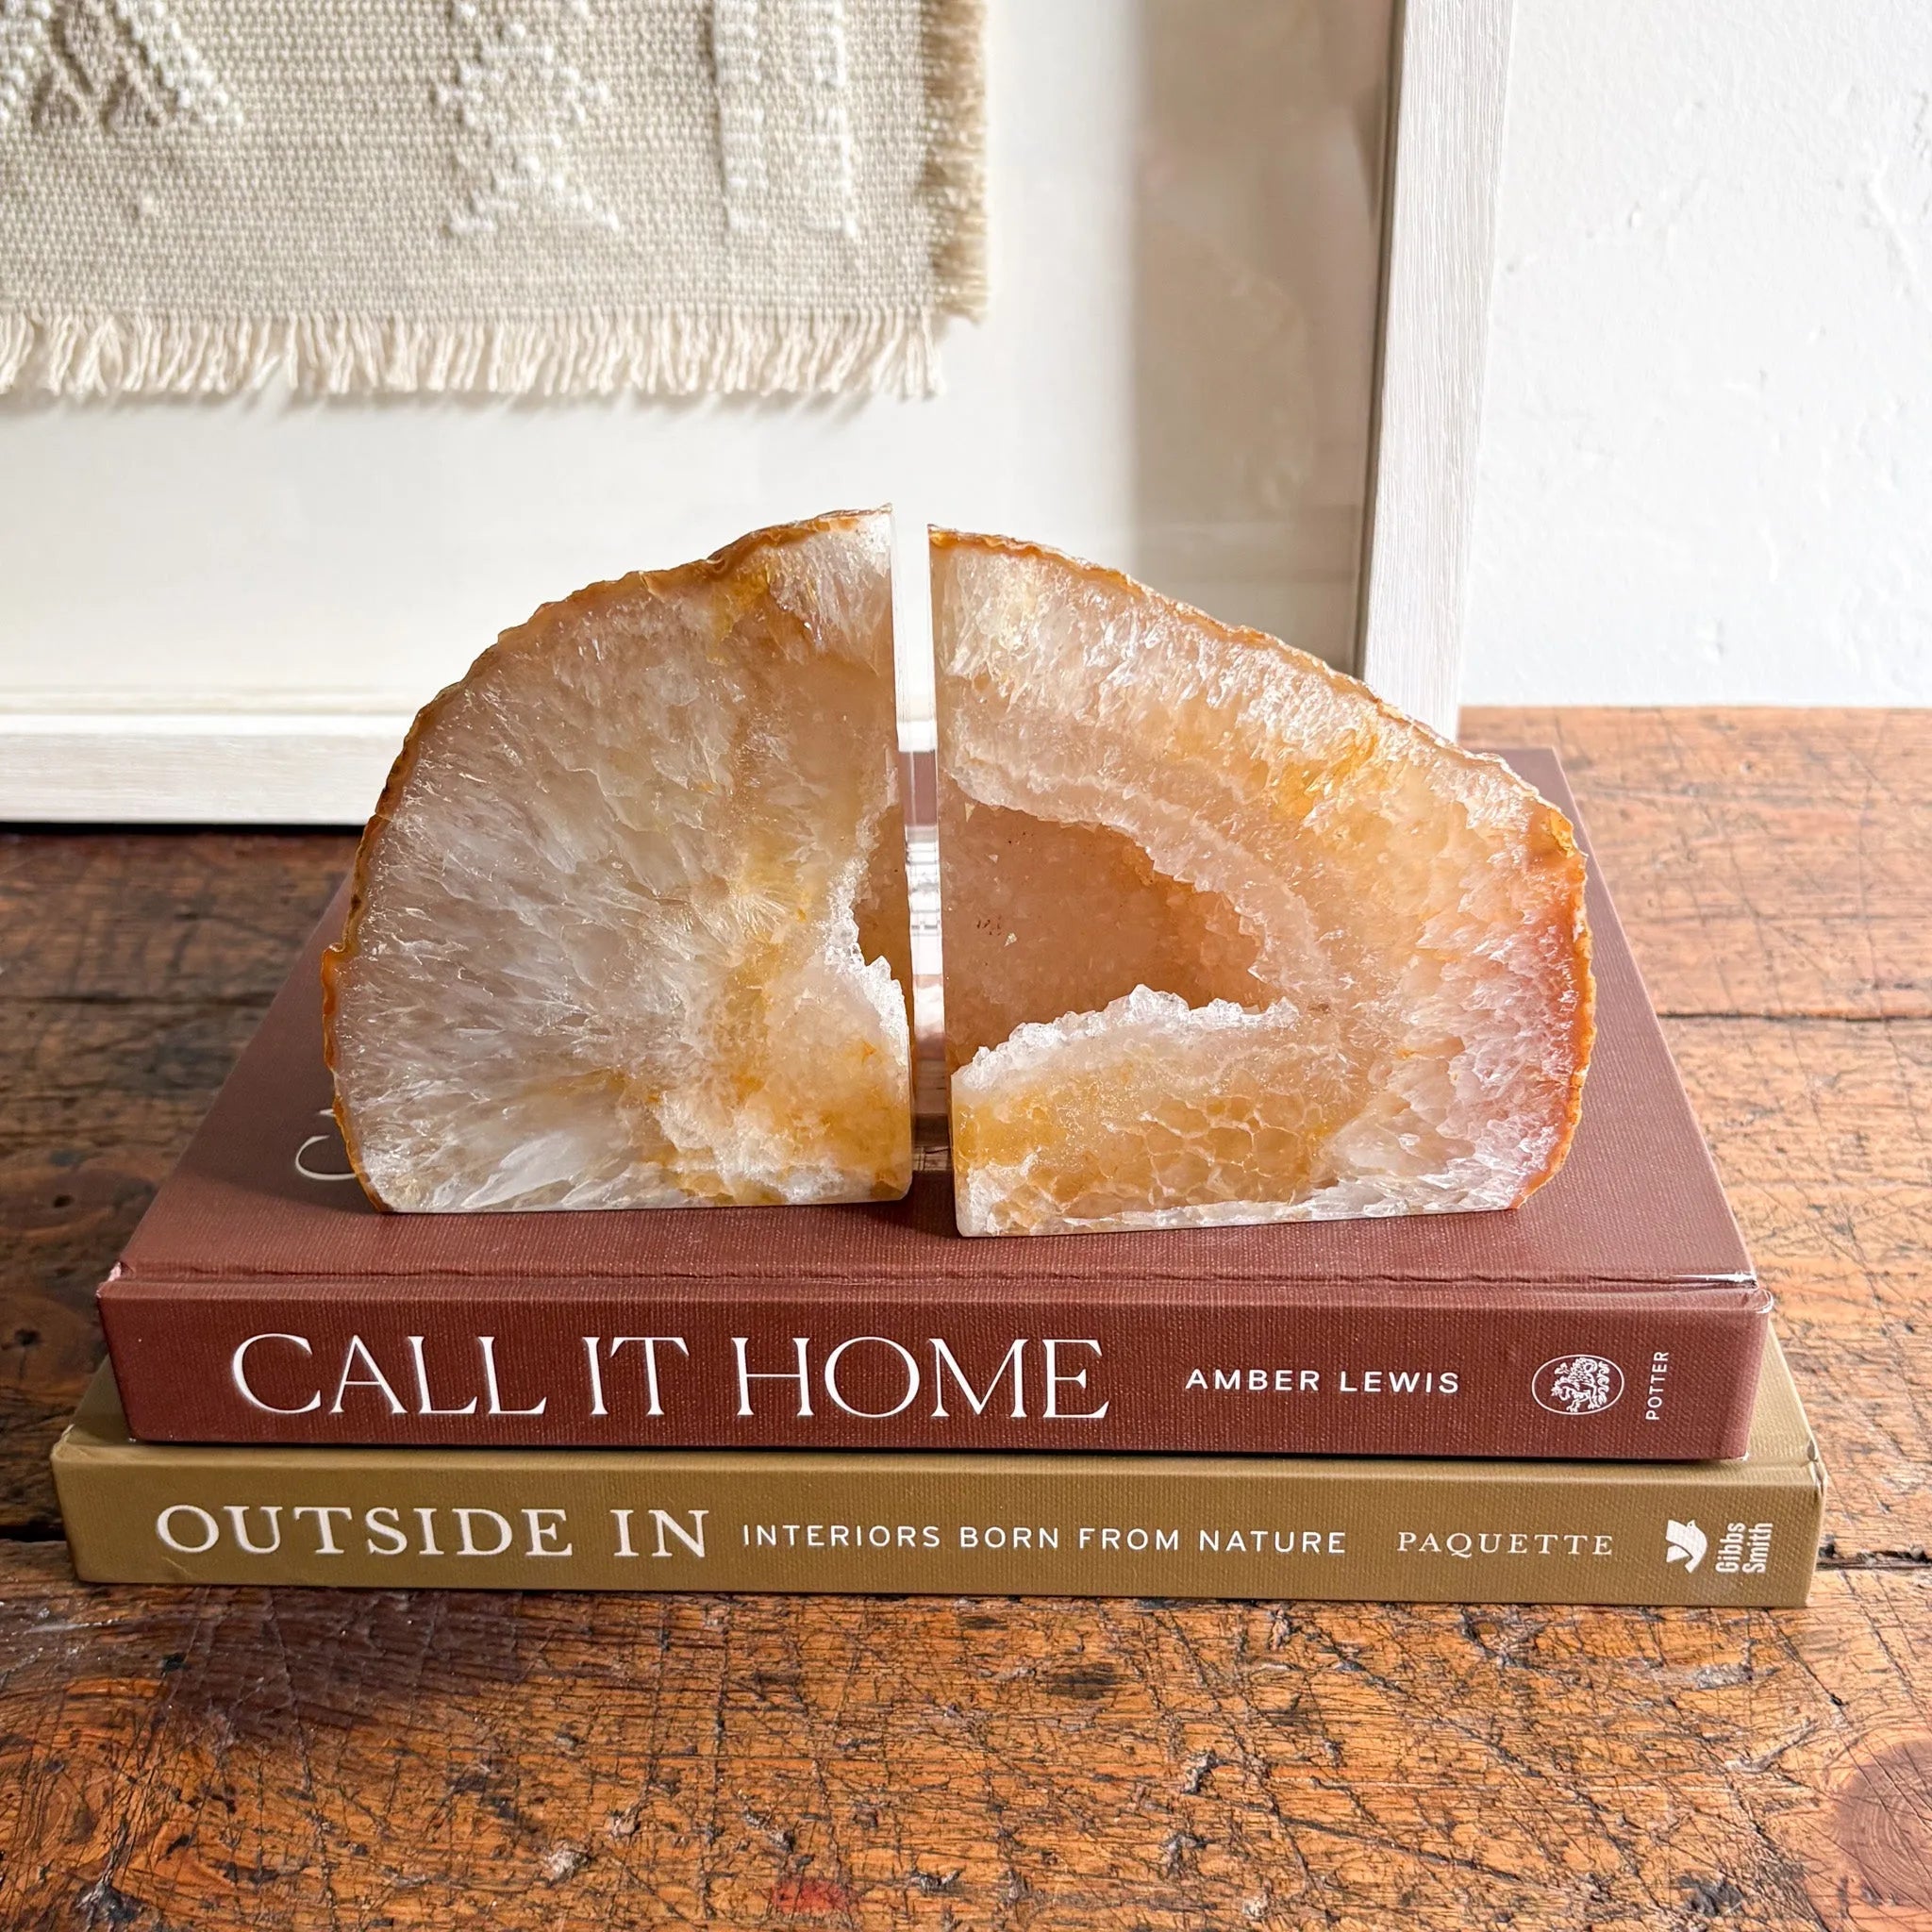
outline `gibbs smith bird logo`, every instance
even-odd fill
[[[1696,1572],[1707,1550],[1707,1537],[1695,1521],[1681,1522],[1672,1519],[1666,1524],[1667,1563],[1683,1562],[1687,1574]]]

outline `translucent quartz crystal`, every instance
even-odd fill
[[[1366,689],[1272,638],[1224,626],[1111,573],[1008,540],[934,532],[931,552],[940,740],[940,835],[953,1156],[958,1224],[965,1234],[1034,1233],[1501,1208],[1519,1203],[1560,1165],[1576,1120],[1593,1026],[1583,864],[1567,821],[1497,760],[1460,750],[1379,703]]]
[[[888,521],[882,516],[838,516],[752,535],[700,564],[588,588],[506,635],[420,715],[363,841],[349,928],[325,960],[326,1041],[344,1141],[372,1197],[398,1209],[571,1208],[861,1200],[902,1195],[911,1178],[908,923],[896,768]]]

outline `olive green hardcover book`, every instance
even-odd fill
[[[70,1547],[79,1577],[95,1582],[444,1588],[1103,1595],[1590,1604],[1793,1606],[1806,1601],[1819,1541],[1824,1474],[1788,1370],[1774,1345],[1767,1352],[1747,1457],[1701,1463],[752,1451],[212,1447],[133,1441],[105,1366],[52,1457]]]

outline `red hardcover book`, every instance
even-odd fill
[[[344,911],[339,898],[98,1298],[131,1433],[157,1441],[1219,1452],[1706,1459],[1744,1453],[1769,1313],[1600,876],[1591,876],[1600,1032],[1577,1136],[1565,1168],[1519,1210],[1124,1234],[967,1240],[954,1231],[949,1176],[922,1174],[905,1202],[867,1206],[441,1216],[378,1214],[345,1170],[321,1054],[318,956]],[[1574,814],[1552,753],[1510,753],[1523,774]]]

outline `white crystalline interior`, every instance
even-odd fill
[[[605,585],[541,612],[437,703],[368,858],[363,911],[335,989],[334,1061],[346,1135],[374,1191],[389,1206],[409,1209],[568,1208],[881,1198],[903,1192],[910,1174],[910,1107],[903,875],[896,799],[889,565],[885,519],[859,517],[746,542],[712,564]]]

